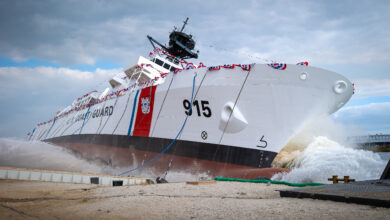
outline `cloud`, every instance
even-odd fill
[[[6,137],[15,136],[22,137],[39,122],[48,120],[53,117],[56,111],[63,108],[72,103],[72,101],[86,93],[98,87],[102,88],[109,87],[107,82],[109,78],[120,71],[119,69],[107,70],[96,69],[94,72],[77,70],[66,68],[40,67],[31,68],[21,67],[0,67],[0,80],[2,84],[0,91],[1,94],[0,101],[2,108],[0,108],[0,136]]]
[[[356,98],[380,97],[389,96],[390,96],[390,79],[358,79],[354,81],[355,85],[355,94]]]
[[[3,2],[0,8],[0,28],[4,30],[0,36],[1,55],[20,61],[32,58],[48,61],[67,66],[83,64],[93,65],[102,60],[108,60],[122,66],[141,54],[146,54],[151,48],[145,36],[149,34],[166,44],[169,32],[175,26],[181,26],[181,22],[188,15],[191,19],[185,30],[193,33],[198,42],[208,45],[214,45],[214,48],[202,47],[200,58],[205,61],[213,60],[213,64],[226,62],[223,49],[216,54],[215,48],[220,48],[233,52],[240,51],[249,47],[248,54],[255,53],[267,54],[270,59],[293,63],[300,60],[305,59],[317,64],[325,64],[375,62],[387,63],[390,59],[390,46],[388,23],[390,16],[387,12],[390,8],[386,1],[375,4],[363,1],[358,3],[347,1],[334,3],[327,1],[304,1],[292,2],[263,0],[265,1],[212,1],[207,3],[196,1],[189,5],[182,1],[172,1],[168,4],[160,1],[131,2],[125,1],[85,1],[81,2],[67,1],[31,1],[22,3],[13,1]],[[239,54],[232,55],[236,60],[243,56]]]
[[[382,133],[390,130],[390,102],[385,102],[383,103],[371,103],[366,105],[346,107],[341,109],[333,115],[333,116],[336,121],[351,125],[358,124],[363,127],[366,132],[373,134],[378,133]]]
[[[51,92],[59,90],[70,90],[79,92],[98,83],[108,80],[107,79],[122,70],[119,69],[109,70],[96,69],[94,72],[84,71],[66,68],[45,67],[40,66],[40,67],[31,68],[25,67],[0,67],[0,78],[3,85],[0,88],[0,92],[5,95],[1,99],[12,94],[16,91],[27,89],[34,91],[38,91],[42,93],[52,88]]]

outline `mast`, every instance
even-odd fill
[[[184,33],[183,31],[188,22],[189,18],[187,17],[185,21],[184,20],[183,25],[180,31],[176,30],[176,28],[170,33],[169,38],[170,38],[169,42],[169,46],[166,46],[162,44],[149,35],[147,35],[147,37],[154,48],[156,47],[155,44],[156,44],[166,51],[175,56],[179,59],[183,59],[181,60],[193,58],[197,59],[199,51],[193,51],[195,47],[195,42],[192,38],[192,35]]]
[[[189,18],[187,17],[185,21],[182,23],[184,23],[180,31],[180,32],[184,32],[183,31],[187,23]]]

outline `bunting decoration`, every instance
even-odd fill
[[[220,66],[211,66],[207,68],[209,69],[207,70],[211,71],[216,70],[220,70]]]
[[[155,82],[159,80],[159,78],[165,78],[169,74],[168,72],[164,73],[160,71],[155,68],[150,64],[141,64],[136,67],[137,71],[145,67],[150,67],[156,70],[160,73],[160,76],[157,76],[152,79],[148,81],[140,82],[136,82],[126,88],[111,93],[100,99],[95,102],[90,102],[86,104],[82,105],[79,103],[78,105],[71,109],[56,116],[52,119],[48,121],[39,123],[38,122],[37,126],[41,126],[49,124],[55,120],[67,116],[73,112],[82,110],[95,105],[124,95],[126,91],[137,89],[142,89],[142,88],[154,85]],[[185,69],[177,68],[173,71],[175,75],[176,74],[182,71],[192,69],[203,68],[207,67],[209,71],[215,70],[219,70],[222,68],[229,69],[233,69],[239,67],[244,71],[250,71],[252,65],[246,64],[228,64],[216,66],[212,66],[208,67],[201,62],[199,64],[197,68],[193,63],[188,63],[184,61],[182,62],[187,64]],[[86,94],[81,97],[77,98],[77,101],[86,100],[93,93],[99,91],[94,90]],[[126,79],[128,77],[122,77],[122,79]]]
[[[174,73],[176,74],[181,71],[183,70],[179,68],[175,68]]]
[[[200,62],[197,68],[202,68],[207,67],[201,62]]]
[[[221,67],[228,69],[232,69],[235,68],[235,64],[229,65],[230,64],[226,64]]]
[[[152,57],[156,54],[159,54],[160,52],[164,54],[165,55],[172,56],[170,57],[176,58],[177,58],[177,57],[164,50],[160,49],[162,48],[156,47],[155,47],[152,53],[151,51],[149,54],[150,57]]]
[[[250,71],[251,67],[251,65],[247,64],[224,64],[226,65],[214,66],[209,66],[208,69],[209,71],[220,70],[222,68],[229,69],[233,69],[237,67],[239,67],[244,71]]]
[[[192,63],[187,63],[186,68],[185,66],[185,70],[194,69],[196,69],[196,66]]]
[[[279,63],[273,62],[275,63],[267,64],[267,65],[275,69],[280,70],[285,70],[287,66],[287,64]]]
[[[242,64],[238,65],[242,68],[242,70],[246,71],[250,71],[251,69],[251,65],[247,64]]]
[[[296,65],[308,66],[308,62],[306,61],[302,62],[298,62]]]

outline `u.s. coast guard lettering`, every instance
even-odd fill
[[[98,109],[93,110],[92,117],[93,118],[105,116],[111,116],[113,113],[114,107],[112,106],[108,106],[106,107],[105,107]]]
[[[105,106],[107,107],[98,108],[90,111],[88,117],[89,119],[90,117],[94,118],[106,116],[111,116],[113,113],[114,107],[112,106]],[[85,113],[77,115],[74,120],[74,122],[77,122],[81,120],[84,120],[85,116],[87,113],[86,111]]]

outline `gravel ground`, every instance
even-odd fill
[[[108,187],[92,185],[6,180],[0,180],[0,219],[382,219],[390,219],[390,209],[328,201],[308,199],[280,198],[278,190],[289,188],[288,186],[250,183],[226,182],[218,182],[207,185],[192,185],[184,183],[175,183],[134,186]]]

